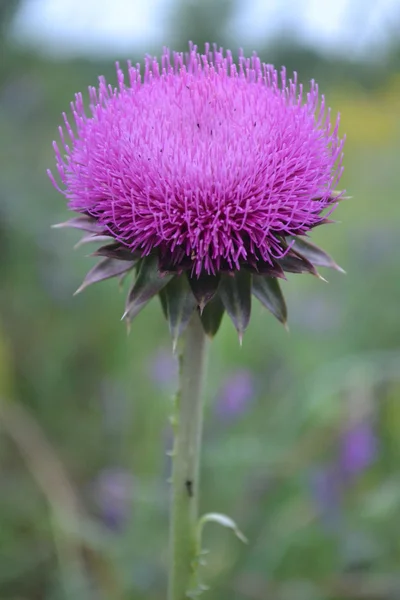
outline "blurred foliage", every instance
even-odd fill
[[[200,47],[204,47],[205,43],[216,44],[225,48],[230,41],[229,28],[236,13],[237,5],[237,0],[221,0],[217,3],[212,0],[206,0],[199,2],[192,0],[179,0],[171,5],[169,15],[169,36],[170,40],[169,44],[175,49],[182,51],[186,51],[188,40],[194,41]]]
[[[3,0],[0,4],[0,35],[2,36],[10,22],[20,5],[20,0]]]
[[[334,213],[343,223],[315,231],[314,240],[333,254],[349,275],[329,274],[329,285],[307,277],[291,277],[284,286],[289,306],[290,336],[258,305],[241,349],[232,326],[226,321],[211,348],[204,441],[202,510],[229,513],[250,540],[244,547],[225,531],[209,526],[205,542],[211,553],[204,574],[212,589],[205,597],[232,600],[327,600],[368,598],[394,600],[400,595],[400,402],[400,298],[398,224],[400,89],[399,51],[392,47],[380,62],[351,63],[282,41],[259,51],[263,58],[299,71],[302,80],[315,76],[326,92],[331,105],[342,112],[342,131],[348,134],[343,185],[352,197]],[[124,299],[112,281],[73,299],[72,294],[93,261],[82,249],[72,252],[77,234],[51,230],[49,225],[67,218],[66,207],[45,176],[45,169],[54,164],[51,144],[69,100],[103,73],[113,82],[113,62],[80,60],[55,62],[7,45],[0,68],[0,150],[2,169],[0,184],[0,452],[0,599],[9,600],[164,599],[167,546],[169,450],[172,438],[168,423],[176,372],[166,326],[156,302],[136,319],[129,338],[119,320]],[[187,38],[215,39],[234,47],[228,28],[236,4],[226,1],[217,12],[209,10],[209,2],[188,7],[182,1],[171,36],[181,46]],[[244,392],[240,398],[236,378],[239,371]],[[236,380],[234,401],[226,390]]]

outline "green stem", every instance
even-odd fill
[[[168,600],[185,600],[195,581],[197,553],[196,531],[198,518],[199,470],[203,415],[202,390],[206,352],[206,339],[198,313],[194,313],[183,337],[184,346],[180,358],[180,388],[177,399],[175,425],[175,440],[173,452],[172,491],[170,541],[170,563]]]

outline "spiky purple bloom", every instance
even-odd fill
[[[61,188],[49,172],[54,185],[67,198],[69,207],[84,216],[69,223],[100,237],[110,236],[116,244],[99,255],[126,261],[156,255],[159,273],[186,274],[192,280],[245,270],[275,278],[284,276],[284,271],[316,273],[315,266],[338,267],[326,254],[311,245],[311,261],[309,245],[302,240],[303,255],[296,246],[298,236],[306,235],[315,226],[328,221],[326,214],[332,211],[341,195],[334,190],[342,172],[342,149],[344,141],[338,134],[339,117],[333,126],[323,96],[319,97],[318,86],[313,80],[306,94],[295,76],[288,80],[284,68],[278,73],[272,65],[265,64],[254,54],[249,59],[240,54],[236,65],[231,53],[206,46],[204,54],[199,53],[191,44],[188,53],[171,53],[165,48],[160,62],[150,57],[146,57],[144,72],[128,63],[128,82],[117,64],[118,87],[114,88],[100,76],[99,88],[89,87],[90,105],[88,112],[79,93],[71,106],[75,124],[75,131],[64,113],[65,129],[59,128],[63,150],[54,143],[58,173],[62,183]],[[215,294],[219,280],[213,285],[208,284],[192,290],[201,311]],[[280,305],[279,310],[266,300],[265,284],[253,293],[282,321],[286,319],[280,294],[273,298]],[[239,323],[228,306],[227,294],[221,293],[222,303],[240,331],[247,325],[247,316]],[[107,277],[120,274],[129,268],[121,267],[107,270]],[[104,278],[97,271],[84,285]],[[277,294],[276,285],[266,295]],[[130,316],[138,310],[129,306]]]
[[[58,171],[71,209],[92,216],[121,243],[146,255],[157,247],[174,265],[189,257],[198,276],[203,269],[214,274],[224,265],[239,270],[242,261],[279,258],[287,251],[279,240],[280,236],[304,234],[323,220],[321,212],[335,201],[332,193],[342,170],[338,163],[342,147],[338,134],[338,120],[332,130],[329,111],[325,113],[324,98],[319,102],[317,85],[312,82],[310,92],[303,98],[302,86],[297,86],[296,76],[287,83],[285,69],[280,74],[270,65],[263,64],[257,56],[247,59],[240,55],[237,67],[230,53],[208,52],[201,56],[194,48],[186,55],[164,51],[161,62],[147,57],[143,79],[139,67],[128,66],[129,86],[125,85],[123,71],[118,68],[118,88],[113,89],[101,78],[98,90],[90,88],[90,115],[86,115],[82,97],[79,93],[72,108],[76,124],[76,135],[65,118],[72,145],[64,144],[64,158],[55,143]]]

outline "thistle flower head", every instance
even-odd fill
[[[340,196],[334,190],[342,172],[342,141],[338,134],[339,119],[332,125],[323,97],[319,98],[318,87],[313,80],[306,94],[294,75],[288,80],[284,69],[278,74],[273,66],[262,63],[256,55],[246,59],[241,53],[236,63],[230,53],[207,47],[202,55],[193,45],[185,54],[164,51],[160,62],[148,56],[142,76],[139,66],[128,65],[128,82],[117,64],[118,87],[112,88],[101,76],[98,88],[89,88],[90,106],[86,111],[81,93],[77,95],[72,107],[74,130],[65,114],[64,118],[68,141],[60,127],[63,151],[54,143],[60,187],[51,176],[54,185],[67,197],[69,207],[84,216],[73,221],[76,227],[86,225],[93,234],[113,238],[114,244],[104,255],[110,259],[135,260],[147,258],[147,272],[152,258],[156,258],[159,279],[166,284],[171,273],[180,278],[184,274],[201,309],[216,295],[222,273],[252,272],[274,278],[284,276],[284,271],[315,272],[312,261],[296,252],[296,236],[304,236],[314,227],[327,221],[327,214],[335,207]],[[222,303],[228,309],[222,292]]]

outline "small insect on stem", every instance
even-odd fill
[[[192,498],[193,496],[193,481],[191,480],[186,480],[185,484],[186,488],[189,498]]]

